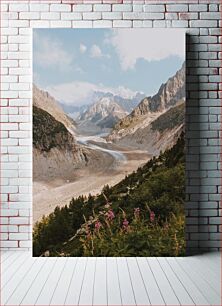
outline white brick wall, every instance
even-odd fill
[[[221,89],[220,85],[222,72],[221,65],[221,32],[219,28],[220,24],[222,6],[219,0],[165,0],[112,0],[53,0],[49,1],[27,0],[13,1],[1,1],[1,130],[1,247],[6,249],[29,248],[31,237],[31,199],[32,185],[31,170],[32,166],[31,145],[31,125],[30,117],[32,103],[31,99],[32,65],[31,59],[32,33],[31,28],[40,27],[165,27],[186,27],[188,35],[187,40],[187,189],[187,201],[186,205],[187,223],[187,246],[188,252],[194,252],[200,249],[205,250],[212,250],[219,249],[221,244],[221,212],[220,208],[221,192],[221,171],[219,142],[221,115]]]

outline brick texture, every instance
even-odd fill
[[[221,210],[220,206],[221,190],[220,133],[221,125],[221,77],[222,73],[221,62],[222,57],[221,48],[221,14],[222,6],[219,0],[165,0],[60,0],[41,1],[35,0],[1,1],[1,134],[1,249],[25,249],[30,248],[32,211],[31,204],[32,187],[31,122],[30,118],[32,102],[32,64],[31,60],[32,38],[32,28],[59,27],[167,27],[186,28],[187,36],[187,101],[186,124],[187,155],[186,162],[186,230],[187,250],[188,254],[204,251],[220,250],[221,246]]]

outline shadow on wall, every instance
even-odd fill
[[[197,72],[199,64],[198,63],[198,49],[197,51],[198,44],[195,44],[195,37],[187,34],[186,37],[186,114],[185,118],[186,140],[186,201],[185,205],[186,215],[186,249],[187,255],[191,255],[200,253],[198,235],[199,237],[199,202],[201,198],[200,187],[200,124],[199,103],[200,95],[199,76]]]

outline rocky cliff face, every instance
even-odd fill
[[[75,121],[66,115],[62,108],[56,100],[47,92],[39,89],[37,86],[33,85],[33,105],[39,108],[44,110],[54,117],[56,120],[64,124],[65,127],[70,129],[75,130],[75,125],[76,125]]]
[[[57,106],[54,99],[35,87],[33,111],[33,175],[35,180],[47,180],[58,177],[68,177],[73,171],[75,169],[86,164],[88,159],[87,155],[88,153],[86,149],[77,144],[75,138],[68,130],[69,129],[73,128],[73,124]],[[61,119],[59,121],[55,118]]]
[[[47,112],[33,105],[33,146],[37,149],[42,152],[48,152],[52,149],[56,147],[62,150],[73,150],[74,147],[77,147],[74,137],[69,133],[64,124],[57,120],[51,115]]]
[[[185,65],[183,65],[181,69],[172,77],[164,84],[162,84],[157,94],[152,97],[147,97],[143,99],[140,103],[129,115],[125,117],[116,124],[111,134],[109,135],[108,140],[113,141],[117,141],[124,137],[128,135],[132,135],[139,129],[143,129],[148,126],[162,114],[172,107],[176,105],[185,101]]]
[[[147,98],[148,102],[148,111],[153,112],[161,111],[162,112],[177,104],[180,100],[185,98],[185,63],[180,70],[164,84],[162,84],[157,94],[152,97]]]
[[[169,109],[154,120],[150,124],[143,128],[137,129],[133,134],[129,134],[114,141],[116,143],[123,146],[128,147],[134,148],[142,150],[146,150],[152,155],[159,155],[160,151],[164,151],[172,147],[176,142],[181,133],[184,129],[185,106],[184,102]]]

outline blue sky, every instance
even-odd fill
[[[125,96],[133,96],[136,91],[144,92],[147,95],[155,94],[161,85],[181,67],[185,57],[185,39],[184,32],[180,30],[170,29],[118,29],[114,30],[108,29],[34,29],[33,54],[33,62],[34,82],[41,88],[49,91],[55,98],[68,104],[74,104],[81,105],[86,99],[92,90],[110,91]]]

